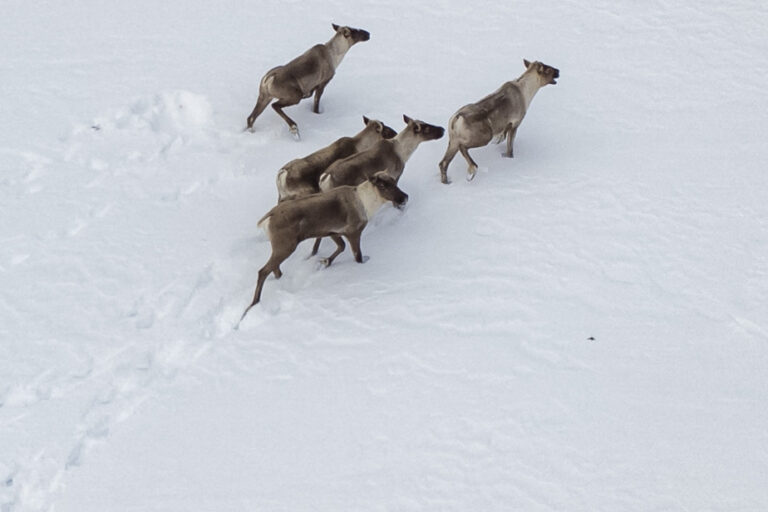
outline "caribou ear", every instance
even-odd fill
[[[414,121],[406,115],[404,113],[403,118],[405,123],[408,124]]]
[[[363,116],[363,120],[365,125],[367,126],[369,124],[370,120],[365,116]]]
[[[332,29],[333,27],[334,31],[338,31],[340,27],[337,25],[333,23],[332,24]]]
[[[531,63],[528,60],[524,59],[524,64],[526,68],[529,68]]]

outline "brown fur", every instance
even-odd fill
[[[292,133],[298,136],[298,128],[295,122],[282,111],[284,107],[294,105],[314,94],[313,112],[319,113],[319,102],[325,88],[334,75],[336,69],[350,47],[358,42],[367,41],[371,35],[364,30],[334,25],[335,36],[327,43],[314,46],[285,65],[276,67],[268,71],[260,82],[259,95],[256,105],[247,120],[247,129],[251,129],[256,119],[273,100],[277,100],[272,106],[276,113],[281,116],[288,125]]]
[[[380,172],[385,172],[397,182],[402,174],[407,161],[421,142],[442,138],[445,130],[441,127],[416,120],[404,115],[403,118],[407,126],[392,139],[384,140],[378,142],[368,150],[337,161],[328,168],[320,177],[319,186],[321,191],[327,191],[339,186],[348,185],[356,185],[364,181],[374,174]],[[311,256],[317,254],[322,240],[318,236],[312,249]]]
[[[398,188],[395,181],[384,173],[373,176],[357,187],[343,186],[329,192],[312,195],[292,201],[281,202],[267,213],[259,222],[259,226],[265,229],[269,237],[272,250],[269,260],[259,271],[257,284],[252,303],[244,312],[241,320],[250,309],[260,301],[261,293],[266,278],[272,272],[277,279],[283,276],[279,265],[292,254],[300,242],[309,238],[330,236],[337,243],[337,250],[323,262],[329,266],[345,247],[342,237],[346,237],[350,244],[356,261],[360,263],[365,262],[360,247],[360,236],[370,217],[384,203],[390,201],[397,207],[401,207],[407,202],[408,196]]]
[[[406,127],[392,139],[379,141],[368,150],[335,162],[320,176],[320,189],[324,191],[343,185],[356,185],[366,180],[375,173],[383,171],[397,181],[400,177],[407,161],[420,143],[424,141],[440,139],[444,133],[444,128],[409,118],[403,115]]]
[[[447,169],[455,154],[459,151],[468,163],[468,180],[473,179],[478,165],[469,154],[468,149],[488,145],[495,137],[499,143],[506,138],[506,157],[513,158],[513,145],[517,130],[525,115],[533,97],[538,90],[548,84],[556,84],[556,80],[559,76],[559,70],[539,62],[531,62],[524,60],[526,71],[517,79],[503,84],[498,90],[475,103],[465,105],[454,114],[449,123],[449,143],[445,154],[439,165],[442,182],[448,184]]]
[[[353,137],[342,137],[331,144],[303,158],[293,160],[284,166],[279,172],[277,178],[277,185],[280,201],[295,199],[320,192],[319,183],[320,175],[334,162],[358,153],[367,149],[380,140],[393,138],[397,133],[380,121],[370,120],[364,116],[363,120],[366,127]]]

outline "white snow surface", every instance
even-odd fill
[[[4,1],[0,24],[0,512],[207,511],[651,511],[768,511],[768,92],[768,8],[751,0],[618,2],[298,1],[36,2]],[[502,145],[472,150],[481,170],[470,184],[460,155],[449,168],[452,185],[441,185],[437,167],[448,138],[419,146],[399,183],[411,197],[407,210],[383,209],[362,235],[366,264],[356,264],[349,250],[323,270],[305,242],[283,266],[283,279],[268,278],[262,300],[234,330],[270,249],[255,223],[276,202],[275,175],[283,164],[362,128],[362,114],[401,128],[403,114],[444,126],[454,111],[521,74],[523,57],[560,68],[560,81],[539,91],[518,133],[514,160],[501,158]],[[311,99],[285,111],[298,122],[303,139],[293,141],[284,122],[270,108],[256,121],[254,133],[242,132],[264,72],[332,36],[331,22],[368,29],[372,39],[351,49],[323,96],[321,116],[311,112]]]

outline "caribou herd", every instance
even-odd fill
[[[364,128],[353,137],[343,137],[303,158],[293,160],[282,167],[277,174],[278,203],[257,223],[267,233],[271,246],[271,256],[259,272],[253,300],[241,317],[260,301],[263,285],[269,274],[281,278],[280,264],[292,254],[301,241],[315,238],[312,255],[317,254],[321,238],[329,237],[336,243],[336,250],[320,262],[327,267],[345,248],[346,238],[358,263],[365,262],[360,245],[361,233],[377,210],[388,202],[401,209],[409,197],[397,185],[408,160],[420,143],[442,138],[445,128],[403,116],[406,126],[398,133],[380,121],[363,117]],[[547,84],[555,84],[560,70],[536,61],[523,60],[525,70],[518,78],[504,83],[494,92],[476,102],[461,107],[450,119],[448,125],[448,146],[439,166],[441,182],[449,185],[448,166],[459,151],[468,164],[467,181],[474,178],[478,166],[469,154],[470,149],[506,140],[506,157],[512,157],[515,136],[536,92]],[[277,114],[284,119],[295,138],[299,139],[298,125],[282,110],[314,95],[313,112],[319,113],[319,100],[348,50],[357,43],[369,40],[371,34],[364,30],[332,24],[334,35],[327,43],[316,45],[286,64],[269,70],[261,80],[256,105],[248,117],[246,130],[253,130],[254,122],[270,103]]]

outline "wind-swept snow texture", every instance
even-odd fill
[[[0,512],[209,511],[768,511],[768,92],[768,13],[763,1],[548,2],[199,1],[63,2],[5,0],[0,19]],[[305,242],[283,266],[284,278],[267,280],[262,301],[234,331],[270,249],[255,223],[276,202],[275,175],[283,164],[361,129],[364,114],[401,129],[403,114],[445,126],[452,113],[521,74],[523,57],[559,67],[562,79],[538,92],[518,133],[512,161],[495,145],[471,151],[481,170],[470,184],[461,155],[450,166],[451,186],[441,185],[437,166],[448,139],[422,144],[408,163],[400,185],[411,197],[404,213],[385,207],[362,235],[366,264],[355,263],[349,250],[323,270]],[[255,133],[242,132],[264,72],[332,36],[331,22],[369,29],[372,39],[351,49],[322,98],[322,115],[311,113],[311,99],[285,110],[301,128],[302,141],[293,141],[284,122],[270,108],[255,122]]]

